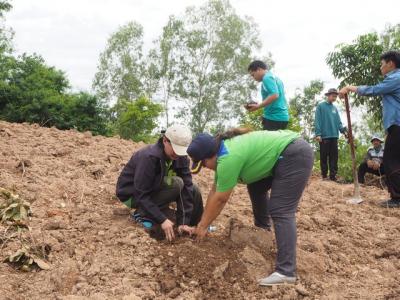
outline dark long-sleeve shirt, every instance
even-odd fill
[[[163,183],[164,178],[167,174],[166,165],[166,159],[163,148],[158,143],[146,147],[136,152],[125,166],[122,171],[117,181],[116,194],[121,201],[125,201],[132,197],[135,200],[136,206],[144,210],[153,219],[160,224],[166,220],[167,218],[157,205],[151,200],[151,195],[159,190]],[[181,192],[182,202],[178,200],[177,207],[177,224],[183,224],[183,219],[187,225],[191,218],[193,207],[193,186],[191,173],[189,167],[189,159],[186,157],[180,157],[172,163],[172,170],[184,181],[184,186]],[[183,218],[183,213],[186,216]]]

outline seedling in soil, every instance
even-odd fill
[[[41,258],[36,254],[28,247],[22,245],[22,248],[17,250],[14,254],[12,254],[3,261],[8,262],[16,268],[20,270],[28,272],[36,269],[46,270],[50,269],[50,265]]]
[[[7,190],[0,187],[0,218],[1,222],[5,222],[9,221],[18,225],[24,225],[24,221],[27,219],[31,212],[30,207],[30,203],[20,198],[19,195],[14,194]]]

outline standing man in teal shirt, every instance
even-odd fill
[[[338,169],[338,143],[339,131],[347,136],[347,129],[343,126],[337,109],[333,102],[337,100],[338,93],[336,89],[332,88],[324,95],[328,98],[316,107],[314,126],[315,124],[315,139],[319,142],[320,148],[320,162],[322,177],[323,179],[327,179],[328,169],[328,159],[329,161],[329,177],[332,181],[336,181],[336,176]]]
[[[285,96],[284,87],[282,81],[271,72],[267,68],[266,64],[262,61],[256,60],[251,63],[248,68],[248,71],[253,78],[258,82],[262,82],[261,89],[261,93],[263,101],[259,104],[254,103],[246,105],[246,109],[250,112],[263,108],[264,109],[263,118],[263,126],[264,130],[273,130],[286,129],[289,121],[289,115],[287,103]]]

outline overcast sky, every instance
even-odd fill
[[[47,0],[13,0],[13,10],[6,14],[6,24],[15,30],[15,44],[18,53],[37,53],[43,56],[47,63],[65,71],[72,85],[74,90],[90,90],[92,80],[96,71],[99,54],[104,48],[108,38],[119,26],[131,21],[136,21],[143,25],[145,33],[145,43],[149,46],[153,40],[157,38],[171,14],[182,14],[186,6],[203,4],[202,0],[145,0],[71,0],[67,1]],[[352,1],[348,0],[324,1],[296,1],[280,0],[276,1],[256,0],[230,0],[238,14],[251,16],[258,23],[265,52],[271,52],[276,63],[274,72],[284,81],[288,95],[292,96],[296,88],[304,86],[314,79],[323,79],[329,87],[334,87],[338,82],[332,76],[325,62],[326,55],[339,43],[350,42],[359,35],[375,30],[381,32],[387,24],[400,23],[400,0],[379,1],[375,0]]]

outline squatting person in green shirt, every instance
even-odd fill
[[[338,93],[336,89],[332,88],[325,94],[327,100],[322,102],[316,107],[314,126],[315,124],[315,138],[318,143],[319,141],[320,149],[320,166],[323,180],[327,180],[328,168],[328,159],[329,161],[329,179],[336,182],[336,175],[338,171],[338,143],[339,131],[347,136],[347,129],[342,124],[339,113],[336,107],[333,103],[337,99]]]
[[[259,104],[254,103],[245,105],[246,109],[250,112],[263,108],[263,117],[262,121],[264,130],[272,130],[286,129],[289,121],[289,115],[287,103],[284,90],[284,86],[281,80],[270,71],[267,68],[266,64],[262,61],[256,60],[251,63],[248,67],[248,71],[255,81],[262,82],[261,89],[262,102]]]
[[[297,237],[295,215],[298,204],[311,172],[313,164],[313,152],[309,144],[302,139],[297,133],[287,130],[271,131],[257,131],[251,132],[247,129],[240,129],[233,129],[216,137],[203,133],[198,135],[189,146],[187,152],[193,161],[192,172],[197,173],[203,166],[215,171],[215,182],[208,196],[206,207],[201,219],[196,228],[192,228],[192,232],[200,239],[206,235],[208,226],[216,219],[227,202],[234,188],[238,182],[246,184],[252,204],[255,225],[262,228],[268,228],[268,214],[272,218],[274,227],[278,251],[275,270],[270,276],[259,280],[260,285],[272,285],[296,282],[296,241]],[[270,197],[267,195],[270,189]]]

